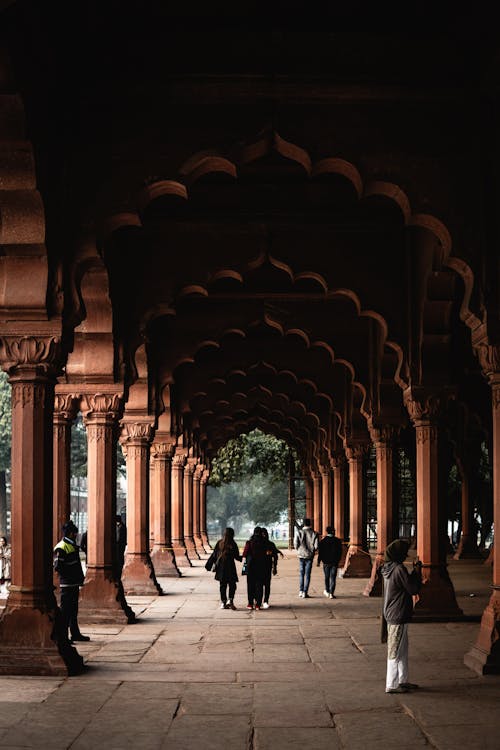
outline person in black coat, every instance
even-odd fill
[[[266,528],[262,528],[261,531],[264,541],[266,549],[266,576],[264,582],[264,600],[262,605],[263,609],[269,608],[269,600],[271,588],[271,583],[272,575],[277,575],[277,569],[278,555],[284,557],[283,554],[270,539]]]
[[[243,553],[243,558],[246,563],[247,573],[247,586],[248,600],[247,609],[252,610],[255,602],[255,610],[261,609],[267,570],[266,553],[266,543],[263,536],[261,527],[255,527],[252,537],[246,542]]]
[[[326,530],[328,534],[319,542],[318,549],[317,567],[323,561],[323,565],[325,584],[324,595],[328,598],[335,598],[336,579],[338,566],[342,553],[342,543],[340,539],[335,536],[335,529],[329,525]]]
[[[235,563],[236,560],[241,561],[239,549],[234,540],[234,529],[227,527],[222,538],[218,540],[212,553],[205,567],[211,571],[215,565],[215,580],[219,581],[220,587],[221,609],[230,609],[235,610],[234,600],[238,579]]]

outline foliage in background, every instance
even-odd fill
[[[255,429],[230,441],[219,450],[211,465],[207,506],[209,518],[218,520],[222,532],[227,525],[233,526],[237,533],[243,523],[248,521],[263,525],[278,522],[281,514],[288,507],[288,481],[290,450],[284,441]],[[292,458],[297,462],[297,457],[292,450]]]
[[[237,482],[251,475],[259,474],[268,475],[275,481],[286,481],[288,473],[289,449],[285,442],[273,436],[256,429],[249,433],[230,440],[218,452],[211,465],[209,483],[215,487],[232,482]],[[292,449],[292,455],[297,465],[297,456]]]

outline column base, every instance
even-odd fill
[[[175,556],[172,547],[163,546],[159,544],[153,548],[151,555],[151,561],[154,567],[156,576],[163,577],[179,577],[182,575],[177,566]]]
[[[493,591],[491,598],[483,613],[480,628],[476,642],[466,654],[464,658],[464,664],[472,670],[481,675],[494,674],[500,674],[500,587],[496,587]]]
[[[418,622],[430,622],[456,620],[460,620],[464,617],[463,612],[457,604],[455,593],[446,565],[428,566],[424,565],[422,569],[423,583],[414,608],[413,621]]]
[[[463,559],[474,559],[481,558],[481,554],[476,542],[471,535],[461,535],[461,537],[455,553],[452,558],[456,560]]]
[[[372,564],[371,557],[369,553],[354,545],[350,545],[346,557],[344,565],[342,569],[342,578],[369,578],[371,574]]]
[[[188,556],[191,560],[197,559],[201,559],[195,544],[193,537],[185,537],[184,539],[187,552]]]
[[[204,547],[203,541],[200,535],[194,535],[194,540],[196,548],[201,560],[201,555],[205,554],[206,553]]]
[[[211,553],[213,549],[210,544],[209,541],[208,537],[206,533],[202,532],[201,535],[203,546],[203,548],[207,554]]]
[[[383,563],[384,555],[378,552],[372,565],[370,579],[363,592],[363,595],[370,597],[378,597],[382,596],[383,590],[383,579],[379,569]]]
[[[78,617],[80,624],[112,624],[123,625],[135,622],[135,615],[126,601],[122,582],[114,580],[112,570],[100,568],[88,568],[84,586],[80,589],[79,612]]]
[[[9,598],[0,620],[0,675],[22,675],[67,676],[78,675],[84,671],[83,658],[62,634],[58,636],[56,624],[59,610],[50,610],[44,602],[35,603],[33,607],[24,602],[22,593],[11,589]]]
[[[122,572],[122,580],[123,588],[126,594],[141,596],[161,595],[164,593],[156,578],[155,571],[150,558],[149,554],[141,553],[126,553],[124,566]]]
[[[184,567],[193,567],[188,555],[186,547],[183,545],[177,545],[173,542],[172,547],[175,557],[176,563],[179,568]]]

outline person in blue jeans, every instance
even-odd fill
[[[323,566],[325,582],[324,596],[331,599],[335,598],[335,592],[337,572],[338,565],[342,555],[342,543],[340,539],[335,536],[335,529],[329,525],[326,530],[327,534],[319,543],[318,548],[318,552],[317,567],[323,561]]]
[[[315,554],[318,548],[318,533],[313,530],[311,524],[311,519],[305,518],[302,528],[298,528],[295,533],[294,544],[299,561],[299,597],[304,598],[309,598],[308,589],[309,589],[312,565]]]

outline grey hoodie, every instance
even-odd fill
[[[381,572],[384,579],[384,603],[383,614],[388,624],[401,624],[408,623],[411,619],[413,612],[413,601],[412,596],[419,592],[421,585],[421,574],[416,570],[409,573],[404,564],[395,562],[386,562],[381,567]]]
[[[303,528],[297,531],[294,541],[294,546],[297,551],[298,558],[313,559],[318,546],[318,533],[308,526],[304,526]]]

